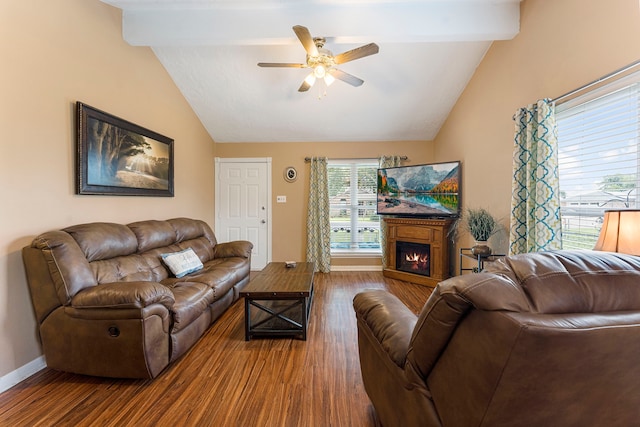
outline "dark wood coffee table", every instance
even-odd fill
[[[287,268],[284,262],[270,263],[238,294],[245,299],[245,340],[249,341],[253,336],[299,336],[306,341],[308,318],[313,297],[314,262],[299,262],[295,267]]]

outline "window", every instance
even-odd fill
[[[563,226],[563,249],[592,249],[596,243],[603,219],[604,211],[608,209],[637,208],[640,173],[639,129],[640,125],[640,73],[635,73],[566,103],[557,106],[556,111],[558,129],[561,211]]]
[[[380,253],[380,221],[377,212],[376,192],[378,163],[377,159],[343,161],[329,160],[328,165],[329,199],[330,203],[331,247],[332,254],[342,251],[371,252]]]

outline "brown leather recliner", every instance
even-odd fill
[[[419,315],[415,315],[390,293],[380,290],[361,292],[353,299],[358,327],[360,362],[365,389],[383,426],[508,427],[548,427],[629,426],[640,425],[640,257],[595,251],[557,251],[512,256],[491,264],[484,272],[455,277],[442,282],[437,286]]]

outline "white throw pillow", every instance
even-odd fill
[[[189,248],[178,252],[162,254],[161,255],[163,261],[175,276],[176,278],[180,278],[188,274],[199,270],[203,268],[203,265],[199,258],[191,248]]]

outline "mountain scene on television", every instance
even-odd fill
[[[459,203],[459,162],[429,165],[425,165],[380,169],[378,175],[378,212],[385,214],[410,215],[454,215],[458,213]]]

